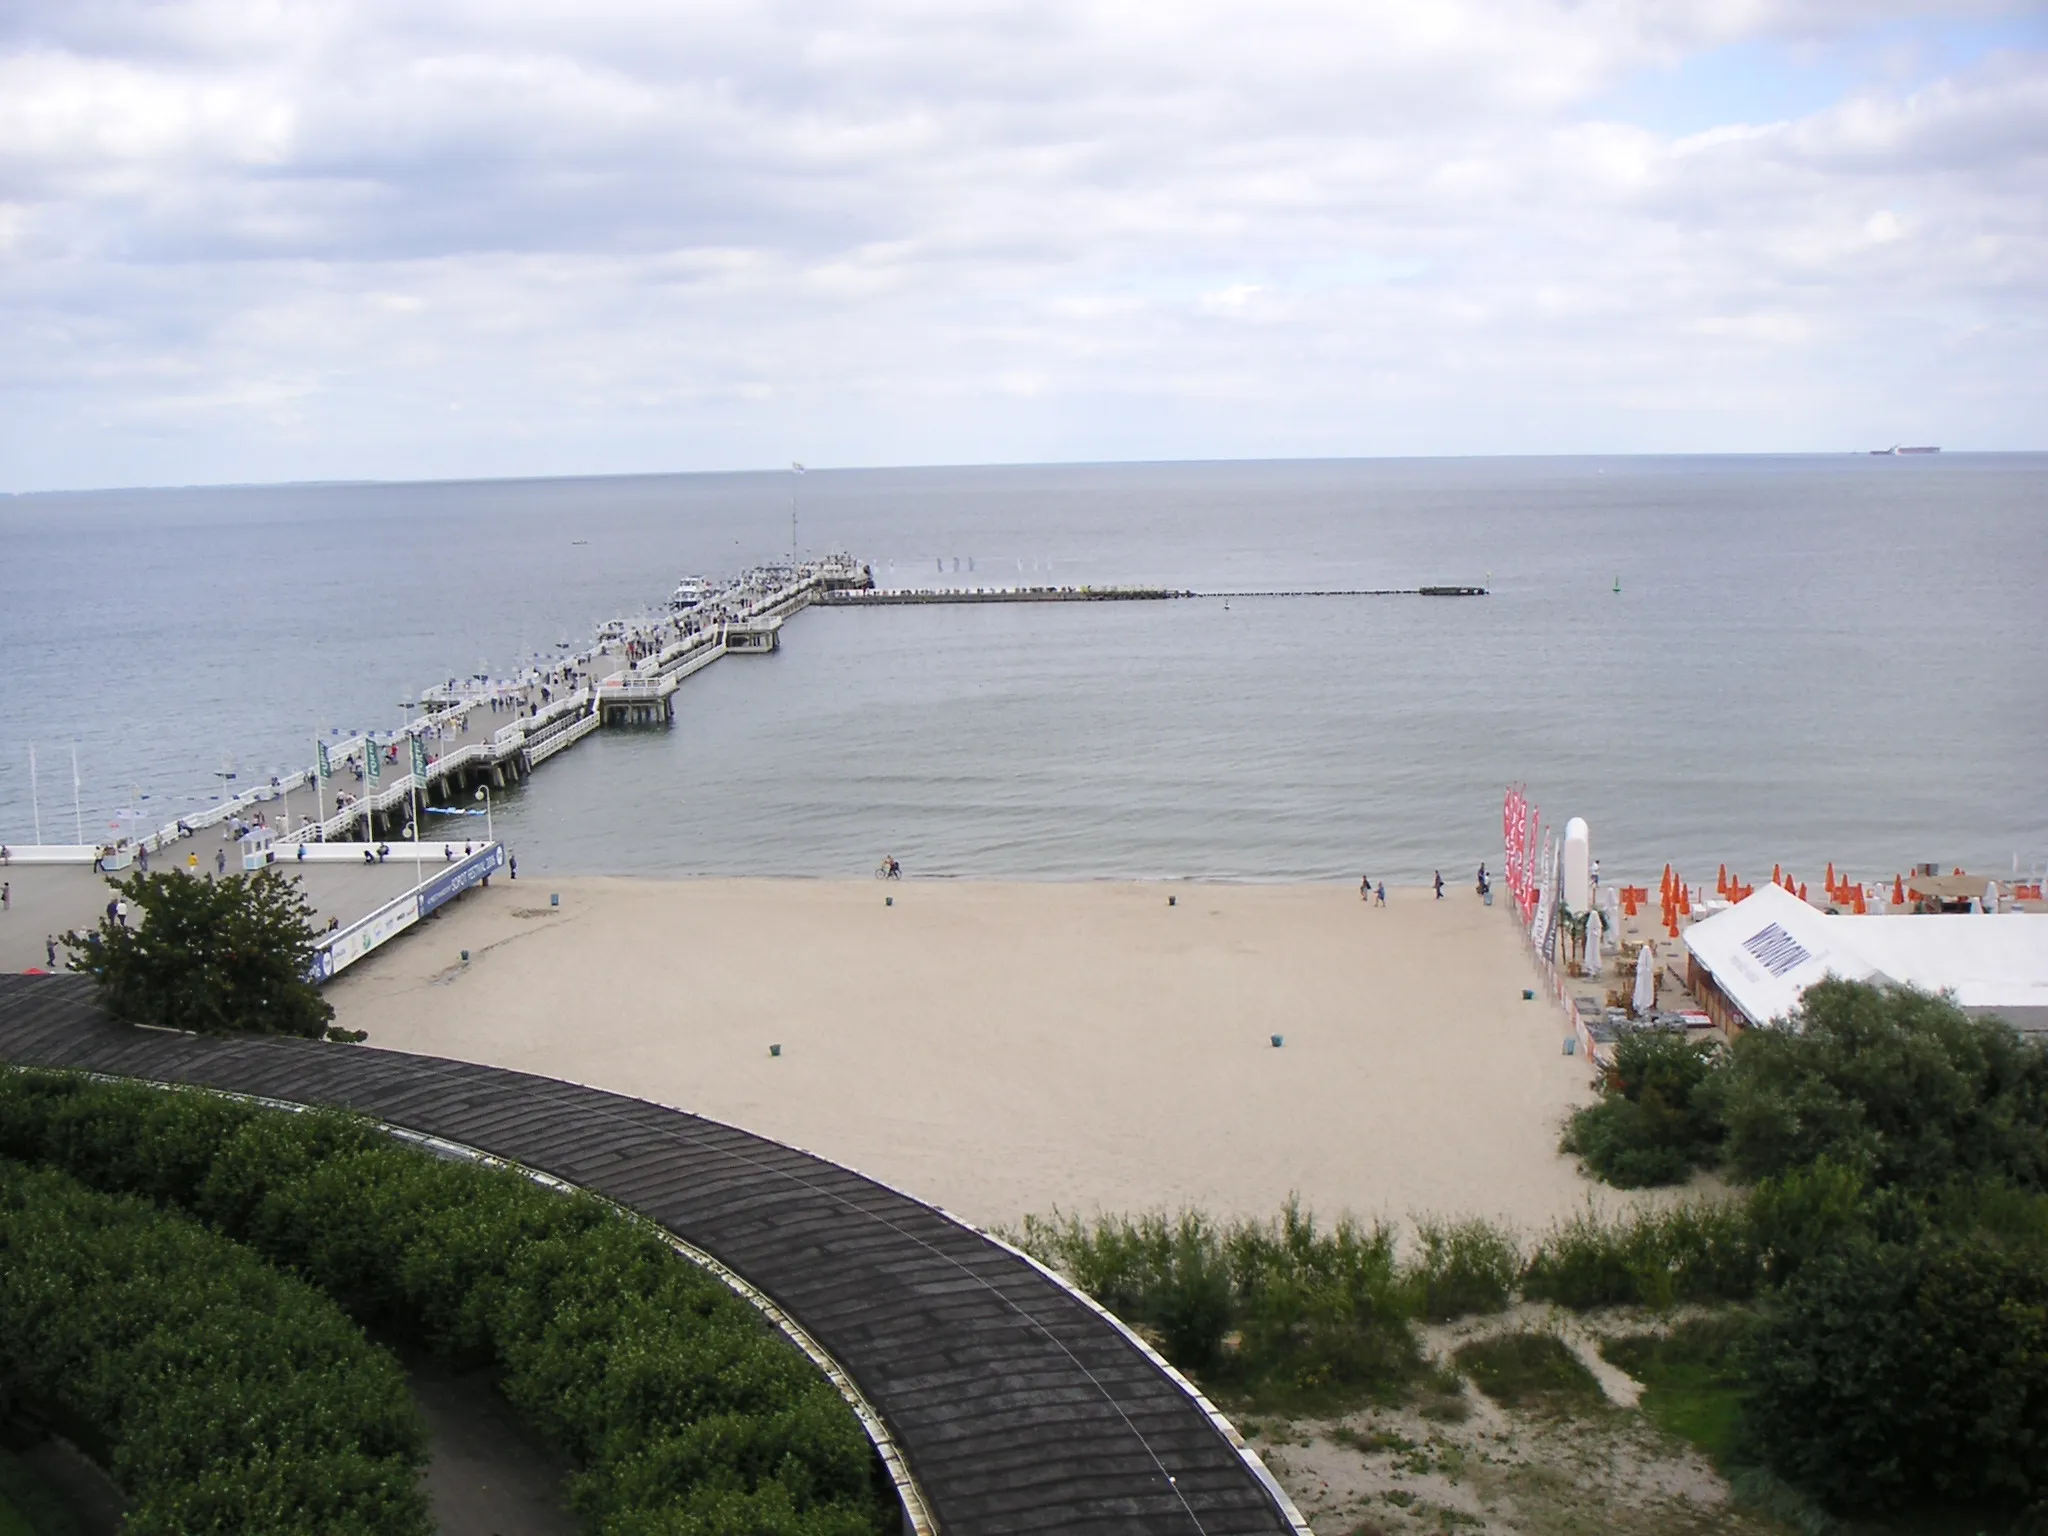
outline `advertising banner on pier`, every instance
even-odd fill
[[[312,977],[317,981],[327,980],[417,922],[421,915],[415,892],[392,902],[345,930],[316,952]]]
[[[502,844],[490,843],[478,853],[465,859],[443,874],[421,886],[418,893],[418,910],[421,917],[427,916],[451,899],[483,881],[504,864],[504,850]]]

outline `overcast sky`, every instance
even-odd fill
[[[772,465],[1610,451],[2048,447],[2048,16],[2042,5],[1888,7],[1884,0],[1471,0],[1137,4],[951,0],[198,1],[8,0],[0,26],[0,488],[705,469]]]

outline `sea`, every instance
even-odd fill
[[[916,877],[1428,881],[1499,864],[1501,794],[1521,782],[1552,824],[1583,815],[1608,875],[1764,878],[1775,863],[1817,883],[1825,865],[1876,878],[1925,860],[1997,875],[2048,861],[2048,455],[1841,456],[1595,457],[1015,466],[127,490],[0,497],[0,839],[65,842],[165,823],[237,787],[306,765],[322,732],[397,727],[424,686],[581,649],[599,622],[659,608],[678,580],[831,549],[854,553],[889,586],[1155,584],[1215,595],[1481,584],[1484,598],[1221,595],[1155,602],[809,610],[790,620],[774,656],[728,658],[683,684],[672,728],[602,731],[494,800],[494,827],[530,874],[865,876],[888,854]]]

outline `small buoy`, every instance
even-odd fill
[[[893,907],[893,896],[887,896],[885,899],[885,906]]]
[[[551,907],[559,907],[560,903],[560,897],[558,893],[551,893],[550,898],[550,903]]]
[[[769,1053],[771,1057],[780,1057],[782,1046],[778,1043],[774,1043],[769,1046]]]
[[[1278,1049],[1284,1045],[1284,1036],[1278,1033],[1270,1035],[1271,1046]]]

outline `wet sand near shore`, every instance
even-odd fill
[[[1535,977],[1506,906],[1484,907],[1470,890],[1399,890],[1377,909],[1344,886],[587,879],[495,883],[451,906],[331,986],[340,1025],[369,1030],[373,1045],[520,1068],[655,1100],[811,1149],[984,1225],[1015,1223],[1027,1212],[1200,1208],[1267,1216],[1293,1193],[1316,1213],[1484,1215],[1533,1229],[1616,1195],[1593,1187],[1555,1147],[1562,1117],[1590,1097],[1584,1060],[1561,1053],[1566,1026],[1553,1005],[1521,998]]]

